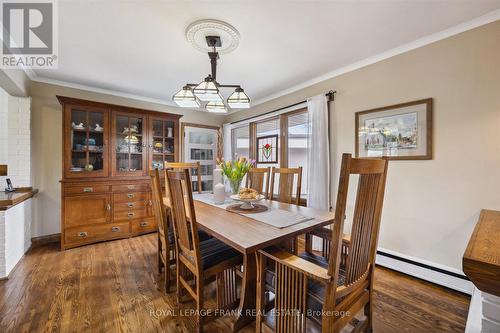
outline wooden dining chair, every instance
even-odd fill
[[[247,173],[246,184],[245,188],[251,188],[261,194],[265,195],[266,199],[268,197],[268,193],[270,180],[270,173],[271,167],[265,168],[251,168]]]
[[[330,256],[328,262],[321,256],[316,257],[306,253],[297,256],[276,248],[263,249],[257,253],[257,332],[261,332],[264,324],[276,332],[306,332],[306,327],[320,325],[322,332],[339,332],[350,323],[356,332],[364,331],[371,332],[373,325],[373,289],[375,260],[387,172],[387,161],[382,159],[372,159],[352,158],[350,154],[343,154],[335,213],[335,220],[331,234]],[[350,252],[345,266],[341,267],[341,245],[350,175],[359,175],[351,235]],[[275,290],[274,309],[278,311],[264,313],[265,303],[266,274],[273,274]],[[266,261],[274,261],[274,273],[266,269]],[[353,318],[360,310],[364,310],[364,319]]]
[[[274,200],[285,203],[299,205],[300,201],[301,191],[302,171],[302,167],[294,168],[280,168],[272,167],[271,172],[271,178],[269,192],[269,199]],[[278,193],[275,198],[274,191],[274,187],[276,175],[279,175]],[[295,175],[297,175],[297,183],[296,181],[295,199],[293,196],[293,187],[294,183]]]
[[[153,212],[158,228],[158,265],[159,275],[164,269],[164,282],[165,292],[168,293],[170,289],[170,284],[175,272],[175,265],[176,261],[175,256],[175,243],[173,229],[171,225],[170,213],[170,209],[164,205],[160,177],[159,169],[149,170],[151,181]]]
[[[271,174],[271,178],[268,199],[285,203],[299,205],[300,203],[301,190],[302,172],[302,167],[294,168],[278,168],[272,167]],[[282,247],[296,254],[298,251],[298,236],[283,242]],[[274,188],[276,175],[279,175],[278,192],[276,196],[274,194]],[[296,183],[295,198],[293,197],[294,193],[294,181],[296,175]]]
[[[182,300],[184,291],[196,301],[196,315],[197,331],[202,332],[204,324],[216,318],[223,311],[211,311],[212,316],[202,316],[204,310],[204,290],[205,282],[215,277],[216,283],[216,305],[219,310],[235,308],[239,304],[237,285],[238,276],[236,272],[238,266],[242,265],[242,256],[239,252],[215,238],[200,242],[199,238],[191,187],[190,174],[188,170],[169,170],[166,175],[169,188],[172,208],[177,252],[177,271],[176,275],[177,287],[177,299],[180,304]],[[186,209],[190,212],[188,221]]]
[[[200,162],[189,163],[179,162],[165,162],[164,165],[164,169],[167,170],[171,169],[176,170],[189,169],[190,171],[190,176],[192,176],[191,170],[196,170],[197,181],[198,187],[198,192],[202,194],[202,181],[201,170],[201,166]]]

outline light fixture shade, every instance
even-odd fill
[[[211,102],[207,103],[206,108],[209,112],[218,113],[227,113],[227,110],[222,100],[218,100],[220,101],[209,101]]]
[[[222,98],[217,87],[215,82],[210,75],[207,78],[195,87],[193,91],[197,98],[198,97],[200,100],[205,101],[211,101],[222,100]]]
[[[184,86],[182,89],[173,96],[173,101],[178,105],[182,107],[200,108],[200,105],[198,101],[193,93],[192,88],[188,86]]]
[[[250,108],[250,100],[248,96],[247,96],[242,88],[239,87],[235,89],[235,90],[229,97],[227,100],[229,107],[234,108]]]

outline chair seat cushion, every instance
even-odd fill
[[[226,260],[231,259],[238,256],[242,256],[238,251],[215,238],[211,238],[200,243],[200,249],[201,261],[203,269],[207,269],[216,265]]]
[[[169,228],[168,237],[169,242],[170,246],[174,247],[175,245],[175,236],[174,232],[172,228]],[[198,232],[199,241],[202,242],[206,240],[213,238],[205,232],[200,230]]]

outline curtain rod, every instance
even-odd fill
[[[250,120],[259,117],[276,112],[295,106],[299,105],[303,103],[307,102],[307,100],[305,100],[289,105],[270,111],[257,115],[236,121],[230,123],[231,125]],[[327,101],[329,101],[327,102],[334,101],[334,96],[336,92],[336,91],[331,90],[324,95],[328,97]]]

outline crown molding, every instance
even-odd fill
[[[433,34],[418,39],[400,46],[351,64],[329,72],[268,96],[252,102],[252,107],[292,93],[324,81],[341,75],[367,66],[406,52],[410,51],[469,30],[500,20],[500,8],[484,15]],[[110,89],[101,88],[59,80],[40,77],[32,70],[28,68],[22,68],[31,81],[52,84],[87,91],[131,99],[141,101],[154,103],[171,107],[178,108],[173,102],[132,94],[122,92]],[[241,111],[239,110],[225,114],[231,114]]]
[[[36,82],[44,83],[66,87],[91,92],[115,96],[140,101],[158,104],[175,108],[181,109],[172,102],[167,101],[160,99],[153,98],[134,94],[126,93],[115,90],[95,87],[87,85],[69,82],[67,81],[46,78],[38,76],[35,72],[29,69],[30,74],[25,70],[26,74],[27,74],[31,81]]]
[[[291,87],[257,100],[252,103],[252,107],[278,98],[306,88],[316,84],[341,75],[367,66],[395,56],[427,45],[447,38],[472,29],[500,20],[500,8],[482,16],[430,35],[418,39],[408,43],[367,58],[363,60],[345,66]]]

